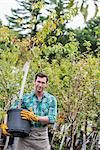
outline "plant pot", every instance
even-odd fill
[[[4,137],[2,137],[2,129],[0,127],[0,150],[3,150],[4,146]]]
[[[0,150],[3,150],[4,146],[3,139],[0,139]]]
[[[30,131],[30,127],[31,125],[29,121],[21,118],[20,113],[22,109],[11,109],[7,111],[8,116],[7,121],[8,128],[8,132],[14,136],[15,137],[24,137],[29,135]]]

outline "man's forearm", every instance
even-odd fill
[[[38,117],[39,121],[40,122],[49,123],[49,120],[47,116],[40,116]]]

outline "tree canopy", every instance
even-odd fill
[[[23,67],[26,62],[30,60],[30,66],[27,79],[27,82],[25,86],[24,93],[30,92],[32,90],[34,77],[36,73],[41,71],[46,73],[49,77],[49,86],[47,90],[51,93],[56,96],[58,105],[58,114],[60,114],[61,118],[64,118],[64,121],[59,123],[72,123],[74,116],[75,121],[73,125],[70,134],[71,137],[75,131],[80,132],[83,126],[85,134],[87,135],[86,129],[88,124],[95,125],[98,129],[98,125],[99,105],[99,72],[99,51],[100,47],[99,40],[99,33],[100,35],[99,27],[100,17],[92,19],[86,23],[86,27],[83,29],[67,29],[66,26],[67,21],[69,20],[77,14],[76,4],[74,0],[67,1],[57,1],[53,0],[48,2],[40,1],[29,1],[19,0],[20,5],[25,8],[22,9],[12,10],[14,18],[9,17],[9,24],[12,24],[12,28],[16,28],[20,29],[17,33],[12,29],[8,27],[1,24],[0,27],[0,119],[2,118],[3,110],[7,110],[13,102],[14,100],[19,98],[19,93],[23,76]],[[55,12],[54,13],[50,7],[47,11],[50,12],[46,17],[41,15],[40,10],[45,4],[48,5],[52,3],[55,7],[54,8]],[[27,35],[23,36],[20,31],[25,29],[30,29]],[[29,17],[27,13],[28,11],[34,13],[30,15]],[[83,5],[87,1],[83,1],[81,5],[82,10]],[[41,29],[37,27],[42,23]],[[23,14],[22,18],[18,15]],[[24,27],[27,23],[28,27]],[[96,4],[97,0],[93,2]],[[18,21],[19,17],[21,20]],[[23,22],[25,18],[25,22]]]

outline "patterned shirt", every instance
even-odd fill
[[[34,113],[38,116],[47,116],[49,120],[49,123],[55,123],[57,115],[57,103],[56,98],[52,95],[46,92],[45,91],[40,101],[39,99],[38,101],[38,97],[36,96],[34,91],[33,91],[29,94],[27,94],[23,97],[21,105],[21,108],[28,110],[31,108],[29,107],[31,107]],[[31,124],[36,127],[44,126],[47,125],[41,122],[40,124],[40,122],[36,123],[37,122],[32,121]],[[19,100],[15,100],[17,101],[11,106],[11,109],[18,108],[18,106]]]

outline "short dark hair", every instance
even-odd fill
[[[48,76],[42,72],[40,72],[36,74],[35,77],[35,82],[38,76],[39,77],[44,78],[45,77],[46,78],[46,82],[48,82]]]

